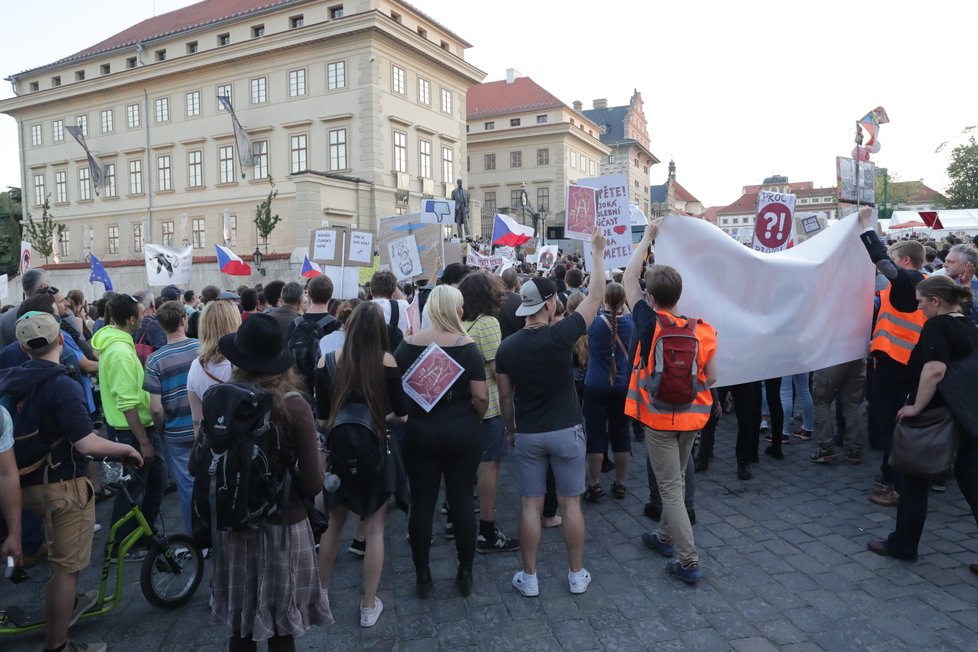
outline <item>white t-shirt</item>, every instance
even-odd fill
[[[406,334],[408,326],[408,320],[407,313],[408,303],[404,300],[397,300],[396,302],[399,308],[399,316],[398,327],[402,332]],[[391,323],[391,309],[390,300],[386,299],[373,299],[372,302],[380,305],[384,314],[385,323]]]
[[[321,338],[319,343],[321,356],[323,356],[332,351],[338,351],[342,346],[345,340],[345,331],[341,329],[330,333]]]
[[[201,401],[207,389],[219,382],[227,382],[231,380],[232,366],[228,360],[222,360],[220,363],[207,365],[206,373],[198,358],[193,361],[188,373],[187,382],[188,391],[194,393]],[[215,380],[208,375],[208,373],[220,380]]]

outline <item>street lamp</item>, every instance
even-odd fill
[[[253,259],[255,264],[256,270],[260,275],[265,276],[267,271],[262,267],[262,260],[263,256],[258,246],[256,244],[256,248],[253,254]]]

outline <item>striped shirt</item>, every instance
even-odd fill
[[[143,388],[151,394],[160,395],[165,415],[164,435],[166,439],[172,442],[190,441],[194,438],[193,423],[187,390],[188,373],[192,363],[199,356],[198,339],[188,339],[174,344],[167,344],[153,353],[147,361]]]
[[[487,419],[501,415],[498,390],[494,374],[491,372],[490,365],[495,359],[501,340],[501,328],[497,318],[487,315],[480,315],[475,321],[463,321],[463,326],[479,348],[484,360],[486,378],[489,394],[489,403],[488,408],[483,418]]]

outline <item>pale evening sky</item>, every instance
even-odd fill
[[[664,183],[668,159],[676,159],[678,180],[707,206],[732,203],[742,188],[775,173],[822,186],[835,184],[835,156],[851,152],[855,120],[881,104],[891,119],[880,131],[881,150],[872,160],[903,180],[920,179],[940,192],[946,188],[949,151],[934,153],[941,142],[963,143],[962,128],[978,123],[978,87],[973,83],[974,31],[978,21],[978,3],[942,0],[879,3],[826,0],[806,3],[758,0],[739,2],[606,0],[602,2],[497,0],[490,3],[459,0],[415,0],[411,3],[473,44],[465,58],[486,73],[486,81],[501,80],[512,66],[569,104],[580,99],[588,109],[595,98],[607,98],[610,106],[626,104],[634,89],[642,91],[653,153],[663,162],[652,171],[652,184]],[[97,3],[45,0],[40,3],[18,2],[4,8],[8,29],[0,48],[2,78],[61,59],[148,18],[192,3],[178,0],[101,0]],[[21,185],[15,120],[0,115],[0,188]],[[0,97],[12,96],[9,83],[1,84]]]

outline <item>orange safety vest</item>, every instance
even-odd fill
[[[910,313],[900,312],[894,308],[890,300],[891,287],[888,286],[879,293],[880,299],[880,306],[870,346],[870,351],[884,353],[894,360],[904,365],[908,364],[911,351],[918,342],[923,325],[926,319],[922,312],[918,310]]]
[[[698,367],[697,383],[702,389],[697,394],[693,402],[686,410],[680,411],[661,409],[654,405],[651,395],[647,392],[646,383],[654,369],[653,353],[661,330],[657,326],[644,361],[642,358],[642,346],[637,348],[629,381],[629,385],[625,403],[625,414],[636,419],[649,428],[662,431],[692,431],[701,430],[708,422],[713,402],[711,393],[706,383],[706,364],[714,357],[717,347],[716,332],[710,325],[700,321],[693,331],[699,342],[697,359]],[[662,311],[681,326],[689,322],[685,317],[677,317]]]

